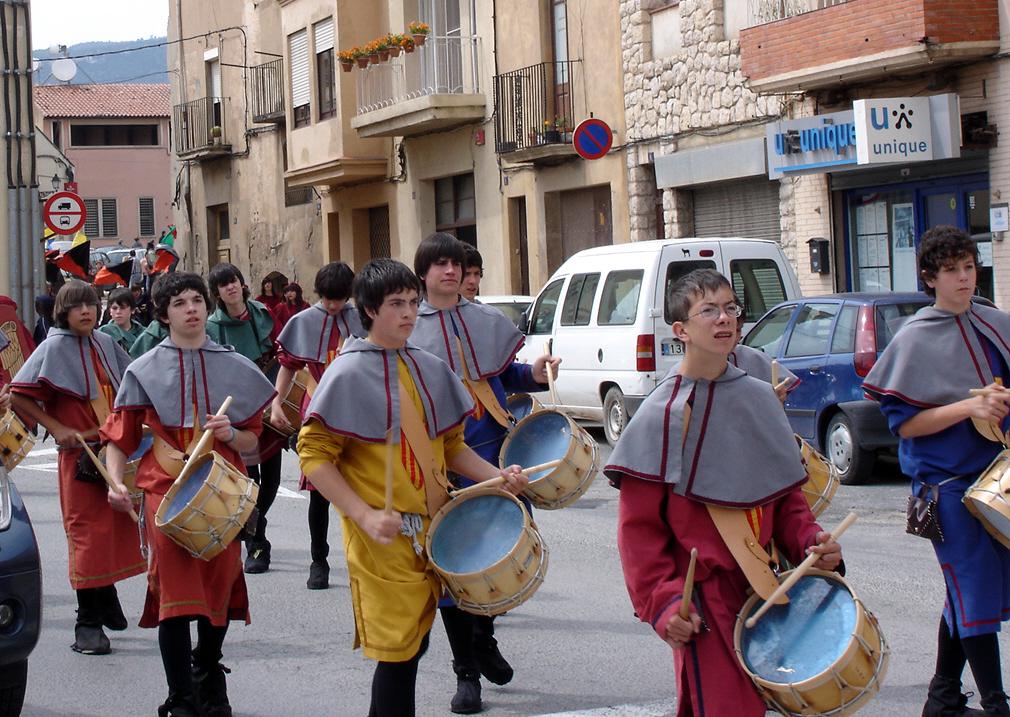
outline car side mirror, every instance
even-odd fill
[[[526,307],[521,314],[516,323],[518,329],[525,335],[529,333],[529,313],[530,307]]]

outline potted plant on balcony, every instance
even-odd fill
[[[387,38],[380,38],[375,41],[378,45],[379,57],[379,62],[385,62],[389,60],[391,55],[388,43]]]
[[[387,45],[390,57],[394,58],[399,56],[401,52],[404,36],[400,34],[392,34],[392,33],[386,36],[386,45]]]
[[[340,51],[338,54],[339,62],[344,72],[350,72],[353,68],[356,58],[353,49],[351,50]]]
[[[412,37],[408,35],[401,35],[398,37],[402,38],[401,43],[400,43],[404,53],[408,54],[414,52],[415,48],[415,44]]]
[[[353,59],[357,64],[360,69],[366,69],[370,61],[368,55],[365,49],[359,46],[355,46],[349,51]]]
[[[222,141],[222,130],[220,126],[216,125],[211,127],[210,132],[212,145],[220,145]]]
[[[379,42],[374,40],[366,45],[366,50],[370,63],[374,65],[380,63],[379,46]]]
[[[430,31],[430,27],[425,23],[417,21],[412,21],[408,26],[408,31],[411,35],[416,46],[423,46]]]
[[[543,124],[542,143],[547,144],[556,143],[560,143],[561,139],[561,132],[556,126],[556,120],[545,119]]]

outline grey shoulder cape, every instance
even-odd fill
[[[772,359],[769,355],[762,351],[743,344],[738,344],[729,355],[728,359],[730,363],[741,369],[751,376],[767,383],[772,383]],[[786,368],[780,365],[778,371],[780,382],[788,378],[790,380],[789,387],[792,388],[798,380],[797,376]]]
[[[802,484],[806,478],[799,451],[784,412],[769,384],[747,375],[740,369],[728,364],[726,371],[715,381],[689,379],[672,371],[645,400],[625,429],[604,470],[608,477],[615,479],[625,476],[671,484],[675,493],[701,502],[731,507],[752,507],[766,503]],[[690,401],[692,407],[686,440],[682,442],[685,404]]]
[[[411,340],[415,345],[445,361],[457,376],[464,377],[456,340],[458,335],[470,378],[476,380],[484,379],[500,374],[510,366],[525,340],[522,334],[503,313],[489,306],[470,302],[461,297],[455,307],[444,310],[436,309],[426,301],[422,301]]]
[[[917,407],[928,408],[944,405],[968,398],[970,389],[989,385],[995,379],[979,336],[985,337],[997,350],[1006,364],[1010,367],[1010,315],[996,309],[973,303],[966,312],[958,315],[929,306],[922,308],[901,327],[864,379],[863,389],[876,399],[889,394]],[[1004,384],[1010,385],[1010,376],[1002,376]]]
[[[352,305],[346,304],[340,313],[333,317],[329,316],[321,303],[317,303],[291,317],[277,338],[278,345],[288,354],[294,358],[308,363],[325,364],[333,330],[337,331],[345,340],[351,336],[364,337],[365,333],[361,324],[358,310]]]
[[[385,442],[388,429],[392,429],[395,441],[400,429],[400,409],[397,358],[404,361],[421,397],[429,438],[434,438],[461,424],[475,409],[470,393],[442,360],[410,344],[399,350],[383,349],[363,339],[351,338],[345,344],[340,354],[327,368],[307,408],[306,421],[316,419],[332,432],[367,442]]]
[[[215,343],[209,339],[198,349],[178,348],[169,337],[134,361],[126,371],[115,401],[115,410],[153,407],[165,427],[174,429],[194,427],[194,401],[198,412],[197,425],[202,425],[206,415],[216,413],[227,396],[231,395],[233,399],[227,414],[234,425],[242,424],[265,409],[274,396],[273,386],[253,362],[231,349]]]
[[[130,363],[130,356],[108,335],[96,330],[87,337],[80,336],[67,329],[51,328],[46,338],[28,358],[12,380],[12,385],[33,386],[45,384],[83,400],[98,399],[98,380],[89,353],[93,348],[114,389],[119,390],[124,372]]]

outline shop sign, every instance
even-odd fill
[[[792,120],[786,120],[769,124],[766,129],[766,140],[769,178],[773,180],[791,174],[822,173],[857,164],[856,148],[857,140],[852,110]]]
[[[929,97],[906,97],[857,100],[852,104],[857,137],[857,161],[859,165],[931,160],[935,157]]]

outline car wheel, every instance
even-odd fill
[[[860,448],[855,430],[848,416],[842,412],[838,412],[831,418],[826,431],[824,444],[826,456],[835,468],[843,485],[861,485],[870,481],[875,458],[873,453]]]
[[[10,674],[14,676],[14,684],[4,688],[0,688],[0,717],[18,717],[21,713],[26,689],[27,675],[27,659],[18,664],[3,666],[5,672],[10,670]]]
[[[608,442],[611,446],[615,446],[628,420],[628,416],[622,391],[615,386],[608,389],[603,402],[603,422],[604,432]]]

